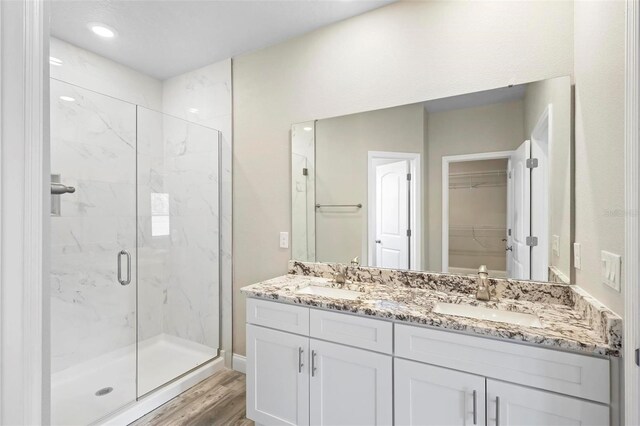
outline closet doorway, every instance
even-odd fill
[[[526,140],[516,150],[490,153],[469,154],[443,157],[442,168],[442,268],[443,272],[463,274],[476,274],[480,265],[486,265],[491,276],[519,279],[541,279],[536,272],[548,257],[548,245],[546,239],[535,237],[533,223],[542,223],[548,214],[548,205],[542,198],[534,196],[546,182],[547,157],[540,154],[541,148],[534,149],[533,145],[538,146],[542,144]],[[544,176],[537,179],[534,171]],[[540,253],[534,259],[534,249]]]
[[[503,152],[472,154],[443,157],[442,174],[443,189],[442,241],[443,271],[452,273],[476,274],[480,265],[486,265],[492,277],[511,277],[513,263],[512,252],[509,248],[514,205],[510,177],[512,150]]]

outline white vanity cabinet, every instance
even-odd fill
[[[591,426],[600,426],[609,424],[609,410],[607,406],[579,399],[513,384],[487,379],[488,417],[487,415],[487,426],[543,425],[566,426],[572,425]]]
[[[396,359],[394,370],[395,401],[395,425],[423,426],[430,425],[483,425],[485,421],[485,378],[480,376],[402,359]]]
[[[565,425],[610,425],[611,384],[609,359],[532,346],[331,311],[256,299],[247,299],[247,417],[263,425],[480,425],[495,426],[518,425],[554,426]]]
[[[343,425],[392,425],[393,384],[392,379],[392,356],[385,355],[332,343],[311,339],[310,419],[311,424],[328,426]]]
[[[251,360],[247,364],[247,416],[258,423],[266,425],[309,425],[309,377],[308,370],[305,366],[309,351],[309,338],[253,325],[247,325],[247,358]]]
[[[306,308],[265,301],[250,299],[247,306],[247,417],[262,425],[347,425],[358,426],[391,425],[393,421],[393,393],[392,324],[388,322],[328,312],[312,310]],[[375,347],[389,352],[386,354],[353,347]],[[351,341],[351,346],[339,343]],[[268,327],[278,327],[277,331]]]

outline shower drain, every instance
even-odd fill
[[[106,388],[102,388],[95,392],[95,395],[98,396],[103,396],[108,394],[112,392],[114,388],[110,387],[104,387]]]

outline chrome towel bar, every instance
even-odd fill
[[[360,203],[356,204],[316,204],[315,206],[316,208],[329,207],[349,207],[362,208],[362,204]]]

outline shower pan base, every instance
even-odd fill
[[[148,412],[212,374],[217,369],[208,371],[204,375],[199,369],[152,393],[149,393],[184,373],[208,362],[217,356],[217,350],[183,339],[164,334],[140,342],[138,354],[138,392],[143,398],[136,402],[136,354],[135,345],[120,349],[52,375],[51,397],[52,407],[51,425],[87,425],[95,422],[100,418],[104,418],[126,405],[121,414],[128,418],[137,414],[125,414],[131,409],[138,407],[135,411],[142,411],[137,417],[145,414],[143,407],[148,406]],[[185,387],[185,378],[195,382]],[[162,400],[156,406],[149,401]],[[162,394],[166,398],[157,398],[154,394]]]

